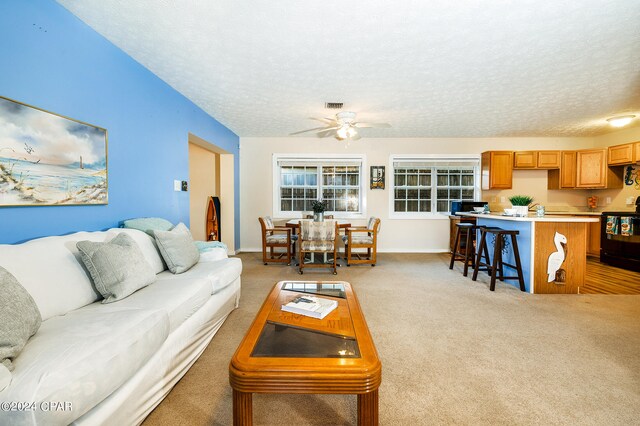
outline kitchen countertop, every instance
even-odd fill
[[[601,216],[603,212],[594,212],[572,211],[558,211],[556,212],[552,211],[548,211],[547,214],[550,215],[559,215],[580,216]]]
[[[468,213],[458,212],[457,215],[461,216],[510,221],[529,222],[572,222],[576,223],[585,222],[597,222],[601,219],[594,217],[587,217],[586,212],[581,215],[557,214],[545,214],[545,216],[541,217],[536,216],[535,213],[529,215],[525,217],[513,216],[508,216],[497,213]]]

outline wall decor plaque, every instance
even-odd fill
[[[107,131],[108,130],[0,96],[0,206],[84,205],[107,204],[108,200],[107,169]]]
[[[370,189],[385,189],[385,166],[370,166]]]

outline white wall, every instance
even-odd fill
[[[241,251],[259,251],[261,246],[258,216],[272,215],[272,153],[336,154],[365,154],[367,169],[364,174],[368,186],[369,172],[368,167],[372,165],[383,165],[387,167],[386,190],[367,190],[367,216],[377,216],[383,219],[379,242],[379,251],[418,252],[448,251],[449,231],[448,218],[411,220],[389,218],[389,199],[390,183],[389,156],[400,154],[479,154],[486,150],[546,150],[592,148],[596,143],[594,138],[382,138],[369,139],[364,138],[345,147],[345,143],[332,139],[319,139],[311,137],[254,138],[246,137],[240,139],[240,157]],[[558,208],[572,209],[586,206],[587,191],[547,191],[547,171],[531,171],[519,170],[514,173],[513,189],[506,191],[485,191],[481,199],[488,201],[495,196],[499,203],[500,197],[520,193],[533,195],[538,202]],[[365,224],[364,220],[353,223]]]

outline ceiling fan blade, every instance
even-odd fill
[[[318,121],[331,125],[336,125],[337,123],[336,119],[334,118],[324,118],[310,117],[308,118],[314,120]]]
[[[329,128],[323,131],[318,132],[316,135],[317,137],[322,138],[323,138],[335,135],[336,131],[339,127],[332,127],[334,128]]]
[[[361,138],[360,134],[356,133],[355,134],[355,135],[350,137],[349,139],[352,141],[356,141],[360,139],[361,139]]]
[[[354,123],[354,126],[358,128],[390,128],[391,126],[390,124],[386,123],[371,123],[357,122],[359,123]]]
[[[322,127],[321,127],[304,130],[288,134],[291,135],[295,135],[304,133],[309,132],[321,130],[328,130],[329,128],[328,129],[326,126]]]

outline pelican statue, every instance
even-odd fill
[[[565,235],[556,232],[554,236],[554,243],[557,249],[555,252],[551,253],[548,259],[548,265],[547,269],[548,277],[548,282],[555,281],[556,273],[560,268],[565,259],[565,253],[563,248],[561,244],[567,244],[567,239]]]

